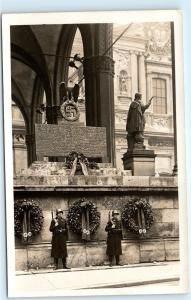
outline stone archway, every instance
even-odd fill
[[[106,127],[107,133],[107,146],[108,160],[114,167],[115,163],[115,149],[114,106],[113,78],[114,74],[114,62],[112,56],[112,48],[107,52],[113,41],[112,30],[113,32],[112,24],[75,24],[69,25],[63,25],[60,35],[56,55],[54,85],[54,94],[56,99],[56,105],[59,105],[59,98],[57,86],[62,80],[67,81],[68,73],[68,63],[76,30],[78,27],[82,37],[84,52],[84,72],[85,84],[86,106],[86,122],[87,126],[95,126]]]
[[[69,24],[65,25],[59,25],[25,26],[13,26],[11,34],[12,44],[12,57],[17,60],[22,61],[23,64],[28,65],[37,74],[38,78],[35,83],[30,107],[32,118],[31,123],[32,128],[36,119],[35,114],[35,106],[41,102],[42,97],[41,90],[41,84],[46,92],[47,104],[47,115],[48,123],[57,123],[57,113],[59,104],[58,85],[63,79],[66,80],[68,75],[68,58],[70,55],[75,34],[77,27],[79,28],[82,37],[84,52],[84,70],[85,84],[86,106],[86,122],[87,126],[93,126],[106,127],[107,133],[107,152],[108,160],[114,167],[115,163],[115,147],[114,108],[113,75],[114,77],[114,62],[112,56],[112,48],[107,52],[113,41],[112,38],[113,29],[111,24]],[[52,51],[53,55],[50,59],[46,57],[46,53]],[[46,44],[46,35],[49,40]],[[48,48],[52,45],[51,49]]]

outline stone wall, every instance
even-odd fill
[[[27,264],[31,267],[50,267],[52,263],[50,256],[51,240],[51,234],[49,231],[49,227],[51,220],[51,209],[55,211],[58,207],[64,209],[64,215],[67,216],[68,209],[73,202],[83,197],[90,201],[94,202],[101,214],[101,223],[96,233],[91,237],[91,241],[85,244],[81,242],[81,237],[69,231],[68,252],[68,264],[72,267],[91,265],[102,265],[107,262],[107,258],[105,254],[106,248],[106,237],[105,226],[108,220],[108,212],[114,209],[121,211],[123,207],[128,200],[140,195],[149,201],[152,206],[154,215],[154,224],[143,239],[135,234],[130,232],[123,228],[123,240],[122,244],[123,250],[122,261],[124,264],[129,263],[135,263],[159,261],[179,260],[179,218],[177,185],[175,183],[175,178],[152,178],[148,181],[144,177],[144,185],[138,187],[130,183],[136,178],[126,176],[126,186],[104,186],[100,187],[86,186],[48,186],[15,186],[15,199],[23,198],[38,200],[43,210],[44,220],[43,228],[40,234],[33,239],[33,243],[27,246],[23,246],[20,241],[16,239],[16,270],[26,269]]]

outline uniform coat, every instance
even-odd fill
[[[66,220],[62,218],[58,219],[57,217],[51,221],[50,228],[49,230],[52,232],[52,243],[51,256],[55,258],[66,258],[67,256],[67,251],[66,242],[68,239],[68,230]]]
[[[114,256],[121,255],[122,253],[121,243],[122,237],[122,228],[121,223],[120,221],[116,221],[115,228],[112,228],[112,222],[108,222],[106,226],[105,231],[108,232],[107,243],[107,247],[106,254],[109,256]]]

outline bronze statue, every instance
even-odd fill
[[[145,120],[144,113],[147,108],[151,105],[151,102],[154,97],[151,97],[147,104],[145,105],[143,104],[141,100],[142,96],[140,93],[136,93],[134,101],[131,104],[129,108],[127,119],[126,129],[128,133],[127,136],[128,146],[128,150],[139,149],[145,149],[144,142],[144,136]]]

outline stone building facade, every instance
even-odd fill
[[[142,23],[131,25],[123,36],[115,44],[112,51],[105,53],[109,45],[119,36],[126,26],[114,24],[112,37],[112,24],[63,25],[37,26],[23,26],[12,29],[12,92],[14,173],[14,200],[23,199],[39,201],[44,217],[43,227],[41,231],[28,246],[24,245],[16,237],[16,270],[51,266],[50,250],[51,235],[49,231],[49,225],[52,217],[50,212],[58,207],[63,208],[66,217],[73,202],[82,197],[92,201],[97,207],[101,215],[101,222],[98,230],[87,245],[82,242],[81,238],[70,231],[68,244],[69,252],[68,262],[70,266],[85,266],[88,258],[90,265],[103,265],[107,259],[105,254],[106,246],[106,233],[104,229],[108,219],[108,212],[114,209],[121,211],[128,200],[142,197],[150,203],[153,209],[154,223],[147,235],[143,237],[131,233],[124,228],[124,238],[122,245],[124,254],[122,259],[123,263],[134,263],[175,260],[179,260],[179,230],[177,177],[171,176],[174,162],[172,78],[172,70],[170,36],[170,23]],[[107,131],[107,151],[109,164],[99,170],[93,176],[71,176],[63,166],[61,174],[53,162],[35,162],[28,170],[27,167],[35,160],[34,133],[34,124],[44,123],[55,124],[56,111],[59,105],[58,84],[69,77],[68,84],[72,86],[82,78],[84,72],[85,78],[80,84],[80,93],[78,101],[80,112],[79,122],[87,126],[106,127]],[[126,130],[126,120],[129,106],[136,92],[141,92],[145,103],[153,94],[156,98],[146,113],[145,144],[147,148],[155,151],[156,155],[155,168],[156,176],[133,176],[123,169],[121,157],[127,151]],[[65,73],[68,63],[63,57],[76,55],[85,56],[84,71],[80,63],[76,63],[76,68],[69,68]],[[42,103],[47,107],[47,115],[43,112],[37,113]],[[50,53],[58,53],[55,57]],[[23,40],[26,35],[28,40]]]
[[[147,149],[151,149],[155,150],[156,158],[155,162],[156,174],[172,173],[174,164],[173,117],[172,80],[172,70],[170,36],[170,23],[164,23],[160,24],[154,23],[145,23],[141,24],[133,24],[125,34],[114,46],[115,76],[114,80],[115,106],[115,121],[116,145],[117,167],[123,168],[121,158],[127,147],[125,130],[128,108],[136,92],[142,93],[143,102],[146,103],[152,96],[156,96],[152,102],[152,104],[146,112],[145,144]],[[114,28],[114,41],[125,26],[116,25]]]
[[[123,169],[122,159],[121,159],[127,148],[126,133],[125,129],[128,110],[130,104],[133,99],[136,92],[141,92],[144,102],[148,101],[152,95],[158,97],[153,100],[151,107],[146,113],[146,119],[145,142],[147,149],[154,149],[156,154],[156,174],[171,174],[174,166],[173,116],[172,85],[172,68],[171,55],[170,32],[170,23],[143,23],[141,24],[132,24],[125,34],[119,40],[114,46],[113,51],[113,57],[115,64],[114,87],[115,117],[115,135],[116,157],[116,165],[118,169]],[[13,125],[14,137],[14,150],[15,172],[17,173],[27,165],[26,148],[25,140],[15,138],[19,130],[25,132],[22,114],[18,125],[18,113]],[[80,117],[79,122],[86,123],[85,108],[85,84],[83,80],[80,85],[79,105],[80,109]],[[70,68],[68,84],[71,86],[82,78],[83,74],[83,68],[81,64],[77,63],[78,69]],[[74,40],[71,55],[72,56],[78,53],[83,57],[83,46],[80,31],[77,30]],[[114,24],[114,29],[113,42],[126,27],[123,25]],[[13,103],[13,111],[19,110]],[[20,154],[23,150],[22,163],[20,160]],[[44,103],[46,103],[46,97],[44,94]],[[13,112],[13,120],[16,113]]]

